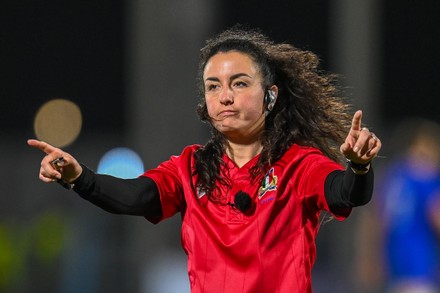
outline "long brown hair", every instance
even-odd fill
[[[213,195],[217,182],[224,185],[228,185],[220,171],[223,163],[222,157],[224,153],[226,140],[223,135],[212,126],[204,98],[204,92],[203,73],[205,66],[211,57],[220,52],[237,51],[248,55],[259,68],[263,79],[263,88],[268,88],[275,83],[279,90],[277,101],[272,111],[266,116],[264,132],[262,138],[263,149],[256,167],[252,169],[251,176],[255,177],[259,174],[263,174],[269,166],[279,159],[288,148],[294,143],[318,148],[327,156],[336,161],[342,159],[338,147],[343,141],[349,129],[351,117],[348,113],[350,106],[342,97],[335,76],[319,69],[319,58],[312,52],[301,50],[289,44],[276,44],[258,31],[238,28],[232,28],[207,41],[205,47],[201,50],[198,81],[200,100],[197,110],[200,119],[208,123],[211,129],[211,139],[203,146],[195,152],[195,172],[198,176],[197,185],[198,189],[206,193],[212,201],[222,201]]]

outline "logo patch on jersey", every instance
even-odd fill
[[[267,192],[276,190],[277,188],[277,183],[278,179],[276,175],[274,173],[274,168],[271,168],[265,175],[263,179],[261,187],[259,189],[259,199],[261,199]]]

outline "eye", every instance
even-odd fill
[[[237,81],[233,83],[233,86],[236,87],[246,87],[247,85],[247,83],[242,81]]]
[[[206,85],[205,86],[205,90],[208,91],[213,91],[217,89],[218,89],[219,86],[216,84],[208,84]]]

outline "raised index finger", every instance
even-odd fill
[[[34,139],[30,139],[27,141],[28,145],[29,145],[38,149],[46,153],[47,154],[49,154],[57,150],[56,149],[56,148],[49,144],[45,142]]]
[[[360,131],[361,129],[362,112],[363,111],[359,110],[357,111],[356,111],[353,117],[352,121],[351,130]]]

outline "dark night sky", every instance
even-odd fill
[[[440,10],[440,1],[431,0],[427,1],[384,1],[385,16],[384,14],[385,23],[383,30],[384,54],[383,59],[383,80],[381,86],[383,100],[382,104],[386,117],[392,119],[413,115],[427,117],[440,123],[440,97],[438,88],[440,77],[440,20],[439,16]]]
[[[77,1],[18,1],[6,0],[0,10],[1,57],[0,76],[1,80],[0,121],[2,131],[11,132],[32,129],[32,121],[35,113],[43,102],[53,98],[68,98],[77,102],[82,109],[89,130],[123,131],[124,83],[124,2],[120,0],[102,1],[94,0],[81,3]],[[440,46],[437,41],[440,31],[440,1],[383,1],[382,26],[383,70],[380,88],[382,112],[386,121],[409,115],[417,115],[439,120],[438,86],[440,58]],[[277,41],[289,41],[301,48],[312,50],[322,58],[324,68],[328,59],[328,6],[327,1],[281,1],[262,6],[258,0],[241,1],[222,1],[223,14],[220,29],[238,22],[259,27]]]
[[[2,128],[11,131],[32,128],[33,116],[42,103],[53,98],[66,98],[74,100],[82,109],[85,122],[93,120],[89,125],[98,128],[121,129],[123,102],[123,39],[124,21],[123,0],[100,1],[94,0],[85,2],[69,1],[29,1],[15,1],[0,10],[1,42],[0,55],[2,59],[0,73],[2,82],[1,89],[1,112],[0,121]]]

